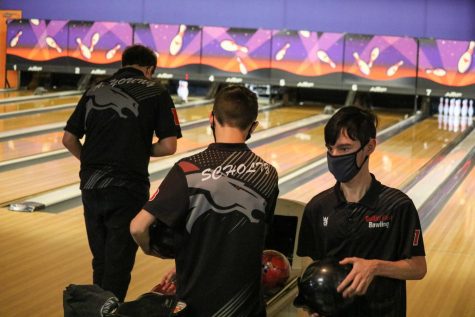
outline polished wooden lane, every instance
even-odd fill
[[[49,152],[63,148],[62,141],[61,143],[63,131],[58,131],[7,140],[0,143],[0,161],[4,161],[27,156]],[[74,109],[63,110],[25,116],[0,120],[0,125],[3,120],[5,126],[7,125],[12,129],[26,128],[38,125],[63,122],[65,123]],[[177,110],[181,123],[207,118],[211,110],[212,104],[207,104],[198,106],[186,108],[179,108]],[[0,132],[3,132],[0,127]]]
[[[4,171],[0,172],[0,178],[2,181],[0,184],[0,204],[8,202],[46,191],[78,182],[79,162],[74,157],[70,156],[17,169]],[[304,118],[314,114],[318,113],[319,109],[302,107],[295,108],[291,107],[283,107],[260,113],[258,118],[262,123],[262,127],[258,129],[275,127]],[[212,134],[211,129],[207,126],[203,126],[183,131],[183,138],[179,141],[178,146],[177,153],[181,153],[201,147],[205,146],[211,142],[212,138]],[[210,109],[204,109],[204,113],[208,114]],[[164,158],[155,158],[153,161],[160,160]]]
[[[68,284],[91,284],[90,252],[88,248],[82,213],[82,208],[76,208],[64,213],[56,214],[39,212],[33,213],[19,213],[0,209],[0,246],[2,253],[0,260],[0,282],[2,286],[0,294],[0,316],[10,317],[39,316],[58,317],[63,316],[62,301],[62,291]],[[133,272],[132,284],[127,299],[131,300],[148,291],[157,283],[159,279],[172,264],[172,262],[146,256],[139,251],[137,256],[136,265],[138,269]]]
[[[28,90],[24,89],[26,90],[10,90],[0,91],[0,99],[14,98],[33,95],[34,91],[32,90]]]
[[[10,112],[27,110],[34,109],[39,109],[49,107],[58,106],[62,105],[67,104],[77,103],[81,96],[79,95],[75,95],[73,96],[57,97],[28,101],[15,101],[10,103],[0,104],[0,113],[5,113]]]
[[[409,281],[408,286],[408,317],[431,316],[446,316],[469,317],[475,316],[475,300],[472,292],[475,288],[475,195],[475,169],[472,170],[462,183],[448,200],[434,221],[424,233],[424,240],[428,265],[428,273],[422,281]]]
[[[370,163],[370,171],[384,184],[397,188],[403,186],[405,182],[409,181],[414,174],[427,163],[443,148],[460,134],[460,132],[452,132],[438,129],[438,123],[436,118],[429,118],[410,127],[376,147],[375,153],[371,156]],[[301,201],[305,203],[309,201],[317,193],[333,186],[335,182],[335,178],[328,172],[319,177],[303,185],[284,195],[285,198]]]

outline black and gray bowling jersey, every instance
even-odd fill
[[[216,143],[210,145],[205,151],[182,160],[175,165],[161,184],[157,192],[144,208],[166,224],[176,229],[177,233],[176,245],[177,291],[179,298],[186,302],[190,311],[186,316],[260,316],[265,312],[261,288],[261,259],[267,227],[272,218],[278,193],[278,179],[276,169],[256,155],[244,144],[224,144]]]
[[[149,192],[148,167],[152,146],[153,134],[162,139],[175,136],[181,138],[181,131],[173,102],[165,88],[157,82],[147,79],[140,70],[129,67],[121,69],[111,77],[99,83],[85,92],[67,123],[65,129],[79,138],[86,137],[81,154],[81,189],[91,189],[104,188],[112,186],[126,187],[132,190]]]

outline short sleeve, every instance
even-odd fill
[[[184,226],[188,211],[189,201],[188,188],[185,175],[179,166],[175,164],[160,185],[155,194],[151,196],[150,200],[145,204],[144,209],[151,213],[158,219],[169,227],[176,228],[180,226]]]
[[[86,109],[85,105],[87,98],[85,93],[78,103],[78,104],[68,120],[64,129],[66,131],[71,133],[80,139],[84,136],[85,132],[85,115]]]
[[[317,245],[316,228],[315,230],[316,222],[314,219],[314,208],[311,203],[306,205],[303,215],[300,228],[299,235],[297,254],[302,257],[310,257],[314,260],[321,258],[321,252],[318,251]]]
[[[158,113],[158,119],[156,122],[155,130],[156,136],[160,139],[175,136],[180,139],[182,135],[178,117],[174,103],[167,91],[163,90],[159,96]]]
[[[401,245],[400,256],[402,258],[409,258],[413,256],[425,256],[425,250],[421,226],[419,217],[416,209],[412,201],[410,200],[401,207],[402,217],[400,225],[402,229],[401,230],[402,233],[400,247]]]

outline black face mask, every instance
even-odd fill
[[[365,147],[363,146],[355,152],[349,154],[338,156],[334,156],[327,152],[327,162],[329,170],[334,176],[337,181],[344,183],[349,181],[355,177],[358,173],[368,158],[368,155],[363,162],[359,168],[358,166],[356,157],[358,152],[360,152]]]

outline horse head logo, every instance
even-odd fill
[[[102,111],[102,110],[111,109],[115,111],[121,118],[127,118],[127,111],[124,112],[124,110],[129,110],[137,118],[139,114],[138,107],[138,103],[130,96],[119,89],[111,86],[103,85],[91,90],[87,92],[86,96],[89,98],[86,104],[86,120],[89,113],[92,109]]]
[[[190,196],[190,205],[191,213],[186,225],[187,231],[191,232],[194,222],[204,213],[211,210],[217,213],[222,214],[230,213],[236,211],[242,213],[252,223],[257,223],[261,220],[257,218],[252,214],[257,211],[265,214],[266,201],[262,196],[249,187],[244,183],[238,180],[230,178],[224,175],[220,175],[218,179],[211,178],[203,182],[201,173],[193,173],[186,176],[190,188],[196,188],[196,194]]]

